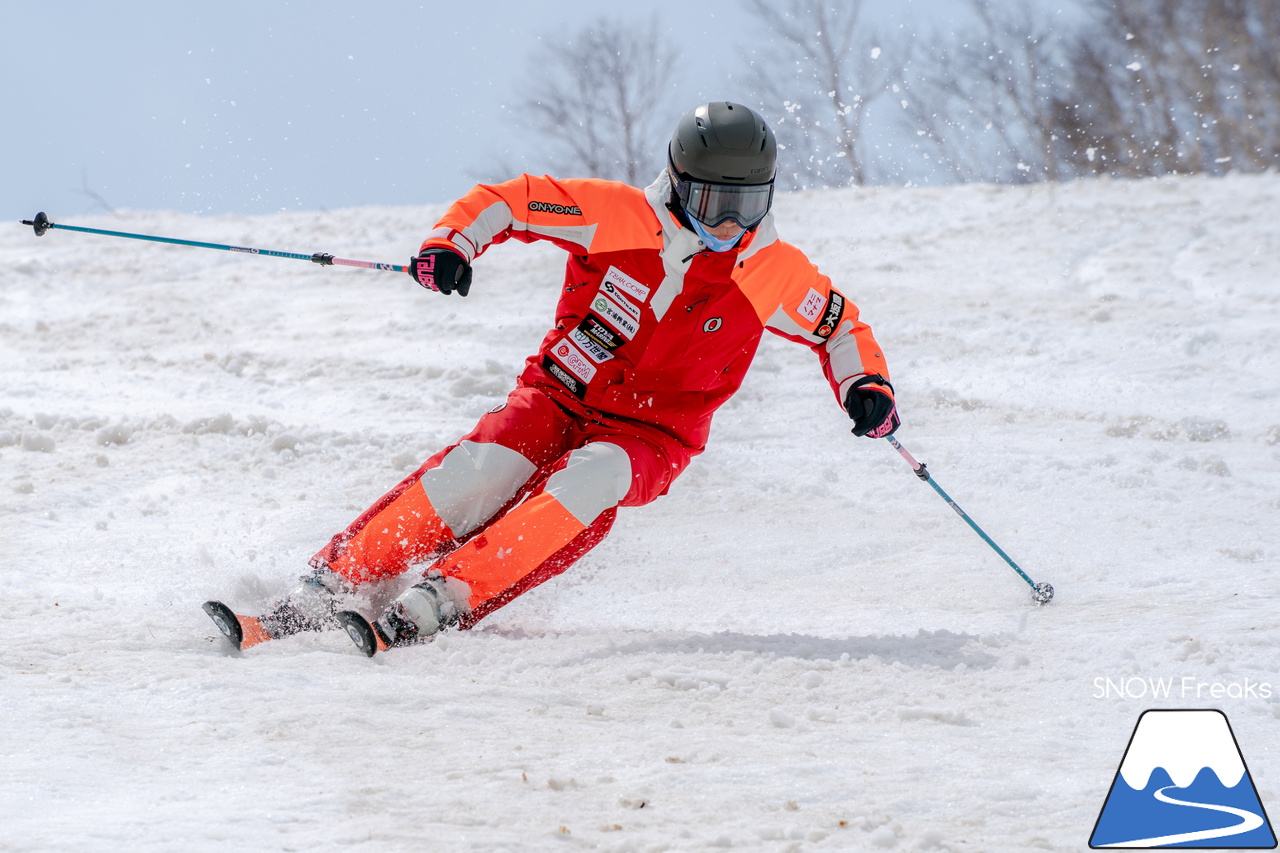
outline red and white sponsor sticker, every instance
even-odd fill
[[[612,265],[604,276],[604,282],[612,284],[642,303],[646,301],[651,291],[649,287],[628,276]]]
[[[817,321],[822,314],[827,301],[825,297],[815,289],[811,288],[796,310],[800,316],[812,323]]]
[[[590,382],[597,370],[595,364],[576,346],[567,339],[563,339],[552,347],[550,354],[553,359],[571,373],[585,382]]]

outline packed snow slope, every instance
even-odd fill
[[[469,298],[430,295],[401,275],[54,231],[39,239],[15,223],[0,228],[0,517],[3,527],[0,687],[0,850],[690,851],[695,850],[1083,850],[1141,710],[1151,707],[1220,708],[1228,715],[1264,804],[1280,814],[1280,342],[1280,176],[1040,186],[852,190],[783,195],[777,205],[778,226],[858,303],[888,355],[902,410],[901,442],[1029,574],[1058,588],[1051,606],[1033,607],[1028,588],[883,441],[855,438],[806,348],[768,337],[742,390],[717,416],[709,449],[656,504],[622,512],[610,538],[569,571],[466,632],[366,660],[341,633],[311,634],[232,654],[199,606],[212,596],[251,612],[291,586],[311,553],[408,472],[501,400],[552,319],[563,256],[551,246],[500,245],[478,261]],[[208,218],[145,211],[83,218],[48,210],[54,222],[403,264],[442,209],[425,207]]]

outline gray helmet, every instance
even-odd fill
[[[719,101],[701,105],[681,118],[670,143],[669,151],[671,163],[678,176],[716,183],[766,184],[772,181],[776,172],[777,141],[763,117],[748,107],[730,102]]]
[[[771,205],[773,180],[776,172],[777,144],[774,134],[760,115],[746,106],[724,101],[701,105],[681,118],[669,146],[669,168],[673,191],[685,213],[705,225],[713,227],[727,219],[733,219],[745,228],[752,228],[763,218]]]

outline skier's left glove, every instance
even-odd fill
[[[883,438],[892,434],[900,425],[891,384],[879,375],[861,377],[853,383],[846,396],[845,409],[854,421],[853,435]]]
[[[410,261],[408,271],[422,287],[448,295],[455,292],[464,297],[468,294],[472,276],[471,268],[467,260],[458,253],[445,248],[432,248],[424,251]]]

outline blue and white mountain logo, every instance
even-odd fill
[[[1147,710],[1140,716],[1096,824],[1088,846],[1094,849],[1131,848],[1274,849],[1278,844],[1225,714],[1217,710]]]

